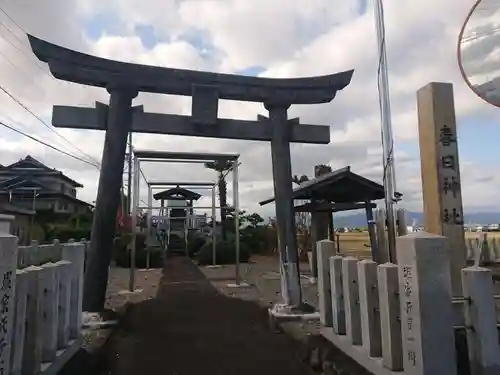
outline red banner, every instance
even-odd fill
[[[130,230],[131,228],[131,216],[129,215],[124,214],[121,204],[118,208],[116,220],[116,228],[122,230]]]

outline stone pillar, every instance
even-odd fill
[[[67,347],[69,343],[70,331],[71,296],[71,287],[73,272],[72,264],[64,259],[56,263],[58,266],[58,293],[59,299],[58,303],[59,307],[58,318],[59,320],[57,337],[58,335],[58,349],[63,349]]]
[[[57,345],[58,323],[59,319],[58,314],[58,308],[59,294],[57,274],[57,266],[53,263],[46,263],[40,266],[41,270],[41,279],[42,287],[44,292],[42,309],[43,313],[42,336],[43,340],[42,353],[42,362],[51,362],[55,360],[57,351]]]
[[[282,256],[283,266],[285,274],[289,300],[288,303],[293,306],[299,306],[302,302],[299,273],[297,240],[295,230],[295,218],[294,205],[292,197],[292,174],[290,150],[290,128],[287,119],[287,111],[290,105],[264,105],[269,112],[269,124],[273,129],[273,135],[271,143],[272,164],[273,172],[274,191],[276,211],[276,220],[278,243],[278,249]]]
[[[69,334],[71,339],[75,339],[79,336],[82,325],[82,315],[83,311],[82,306],[84,268],[85,256],[83,245],[79,243],[69,243],[62,246],[62,259],[71,263],[72,273],[70,297],[70,311]]]
[[[451,282],[449,269],[450,265],[450,252],[446,237],[423,232],[418,232],[396,238],[396,245],[398,265],[403,351],[403,365],[405,375],[426,375],[430,374],[449,375],[457,375],[453,317]]]
[[[10,234],[11,233],[12,223],[14,222],[15,218],[16,217],[12,215],[0,214],[0,233],[6,233]]]
[[[42,308],[44,300],[43,295],[44,293],[42,279],[42,271],[41,267],[31,266],[25,269],[28,276],[28,291],[26,309],[25,341],[23,346],[22,361],[22,374],[38,374],[41,369],[43,342],[42,330],[43,324],[43,313]]]
[[[17,269],[16,274],[15,301],[15,323],[13,334],[12,350],[11,355],[11,375],[21,375],[22,373],[23,350],[24,346],[26,329],[26,319],[27,299],[29,284],[29,278],[28,271]]]
[[[450,260],[452,287],[453,295],[461,295],[461,269],[466,266],[466,259],[467,255],[465,243],[463,213],[457,140],[457,134],[452,83],[431,83],[419,90],[417,94],[418,104],[419,133],[425,224],[426,231],[432,233],[448,237],[451,251]]]
[[[312,277],[317,279],[318,275],[317,254],[317,250],[315,244],[319,241],[325,240],[329,239],[329,226],[332,219],[332,212],[314,212],[314,210],[311,214],[311,243],[313,244],[312,249]],[[314,168],[314,174],[315,178],[327,173],[331,172],[331,168],[327,166],[321,165],[316,165]],[[334,242],[334,237],[330,239]]]
[[[336,251],[334,242],[327,240],[322,240],[312,244],[317,248],[318,260],[318,302],[320,317],[320,321],[324,326],[333,327],[332,298],[330,266],[330,258],[336,256]]]
[[[111,96],[107,119],[107,126],[95,210],[91,238],[91,247],[86,275],[84,293],[85,311],[101,311],[104,307],[109,268],[112,252],[113,242],[116,226],[116,219],[120,196],[120,191],[122,183],[127,138],[132,125],[132,100],[137,95],[137,91],[125,88],[107,88]]]
[[[18,246],[16,237],[4,232],[0,234],[0,373],[10,374],[10,366],[13,337],[15,312],[14,303],[17,262],[17,254]]]
[[[471,368],[471,375],[491,375],[500,373],[500,351],[499,338],[497,326],[497,315],[494,297],[494,289],[491,271],[487,269],[474,266],[462,269],[463,292],[465,300],[465,324],[467,328],[467,341],[469,356],[469,361]]]
[[[315,245],[318,241],[327,240],[329,236],[328,219],[328,215],[331,215],[331,213],[321,212],[311,212],[311,243],[313,244],[311,254],[311,269],[313,278],[318,278],[318,260],[317,249]]]

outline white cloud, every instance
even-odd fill
[[[336,168],[351,164],[353,170],[377,181],[381,179],[380,122],[376,81],[377,53],[373,12],[370,1],[364,15],[356,15],[364,3],[359,0],[299,0],[292,2],[284,0],[261,1],[231,0],[140,0],[99,2],[92,0],[47,0],[40,4],[23,0],[9,3],[4,8],[25,30],[50,41],[78,50],[117,60],[180,68],[232,72],[255,66],[264,66],[263,76],[284,77],[320,75],[355,68],[352,83],[329,104],[291,107],[289,117],[300,116],[303,123],[331,125],[332,145],[292,145],[293,173],[312,173],[314,164],[329,163]],[[459,30],[473,1],[433,1],[405,2],[398,0],[386,0],[385,10],[393,127],[397,146],[396,158],[398,190],[404,193],[404,205],[412,209],[421,209],[420,162],[399,146],[418,144],[416,105],[416,90],[431,81],[454,82],[458,122],[467,115],[485,121],[498,119],[496,112],[474,96],[462,81],[456,60],[456,46]],[[0,56],[0,83],[49,124],[52,104],[92,105],[95,100],[107,102],[109,95],[103,90],[60,82],[51,78],[45,66],[34,59],[22,31],[0,13],[0,20],[10,27],[16,37],[2,29],[0,34],[12,44],[0,39],[0,53],[12,60],[12,64]],[[272,195],[270,148],[266,143],[166,136],[134,135],[135,147],[177,151],[237,152],[242,154],[241,183],[241,203],[244,208],[271,215],[272,206],[261,210],[255,202]],[[2,164],[14,161],[29,153],[86,185],[80,196],[87,201],[95,200],[98,172],[90,166],[63,156],[5,130],[1,130]],[[492,172],[480,166],[463,163],[464,204],[470,209],[483,207],[488,202],[497,208],[500,204],[493,184],[486,186],[480,183]],[[0,94],[0,121],[21,123],[37,136],[66,149],[68,145],[7,97]],[[151,180],[168,179],[195,181],[213,178],[214,174],[200,166],[186,168],[186,164],[144,165],[145,175]],[[133,103],[144,104],[147,111],[189,114],[191,99],[140,93]],[[100,132],[58,130],[69,140],[94,158],[100,160],[104,135]],[[221,117],[251,119],[266,112],[260,104],[221,101],[219,113]],[[85,36],[83,23],[103,13],[112,15],[118,24],[109,26],[99,40],[93,41]],[[135,31],[137,25],[150,25],[162,41],[151,49],[144,47]],[[142,185],[141,199],[146,200],[146,188]],[[203,199],[204,205],[211,201],[208,195]],[[500,176],[492,175],[492,181],[496,182]],[[22,50],[22,55],[11,44]]]

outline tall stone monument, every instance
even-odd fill
[[[461,295],[461,269],[465,267],[467,254],[465,242],[463,212],[456,123],[453,92],[453,85],[448,83],[440,83],[432,82],[417,91],[419,134],[425,225],[425,231],[447,237],[451,251],[450,258],[452,289],[454,295]]]

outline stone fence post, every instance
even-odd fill
[[[450,251],[446,237],[422,232],[417,232],[396,238],[396,242],[401,310],[401,315],[403,350],[403,364],[405,375],[428,375],[432,374],[447,375],[457,375],[453,319],[451,278],[450,271]]]
[[[0,233],[5,233],[10,234],[12,226],[12,224],[15,219],[15,217],[11,215],[1,214],[0,215]]]
[[[72,271],[71,289],[70,298],[70,320],[69,329],[70,339],[77,339],[81,331],[83,312],[82,310],[84,273],[85,253],[84,244],[73,242],[62,245],[62,259],[71,263]]]
[[[0,374],[9,374],[11,370],[10,366],[13,337],[15,310],[14,298],[16,278],[17,260],[17,252],[18,248],[17,241],[17,237],[10,235],[5,228],[0,231]],[[8,229],[10,231],[10,223]]]
[[[495,306],[493,282],[491,271],[485,268],[475,266],[462,269],[462,278],[465,309],[465,324],[467,328],[467,341],[471,371],[471,375],[481,375],[500,374],[500,349],[498,332],[497,327],[497,316]]]
[[[320,320],[323,325],[329,327],[333,327],[332,302],[330,271],[329,259],[336,255],[336,251],[334,242],[327,240],[322,240],[315,243],[317,254],[317,263],[318,271],[317,275],[318,279],[318,300],[320,316]]]

